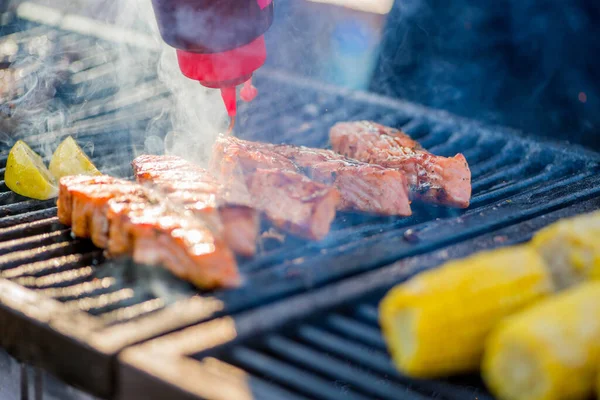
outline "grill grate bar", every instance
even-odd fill
[[[429,130],[427,134],[423,136],[420,140],[421,145],[426,149],[430,149],[444,145],[448,145],[452,143],[451,138],[453,137],[452,126],[441,126],[437,125],[439,126],[434,126]],[[468,138],[468,135],[463,135],[459,138],[464,140]],[[458,143],[460,142],[457,137],[453,143]],[[427,124],[431,126],[431,122]]]
[[[378,349],[385,351],[386,346],[377,329],[371,327],[354,320],[338,314],[333,314],[326,319],[325,325],[329,328],[345,336],[357,339],[360,341]]]
[[[329,379],[343,381],[360,391],[369,396],[377,396],[377,398],[396,399],[399,394],[402,393],[402,398],[409,400],[424,400],[424,397],[405,388],[390,382],[386,382],[374,375],[366,371],[357,368],[335,359],[330,355],[324,355],[293,341],[278,335],[270,335],[265,341],[268,348],[277,354],[286,358],[295,365],[302,365],[305,367],[324,375]]]
[[[202,364],[212,373],[223,379],[228,383],[230,382],[235,385],[241,385],[250,389],[253,398],[269,400],[306,400],[306,398],[292,393],[252,375],[250,375],[232,365],[211,357],[202,360]]]
[[[102,314],[101,317],[106,324],[110,325],[129,320],[151,313],[164,307],[165,303],[161,298],[156,298],[126,307],[121,308]]]
[[[108,277],[109,278],[98,279],[65,287],[52,287],[39,290],[39,293],[63,301],[72,300],[78,297],[84,296],[91,296],[96,294],[101,291],[108,289],[116,283],[116,279]]]
[[[127,300],[132,299],[135,295],[134,291],[128,288],[124,288],[111,293],[108,293],[100,295],[76,300],[68,301],[64,303],[68,308],[96,313],[100,312],[104,309],[110,309]]]
[[[394,367],[385,351],[380,351],[360,342],[348,339],[311,325],[303,325],[297,329],[298,336],[309,346],[313,346],[322,351],[333,354],[368,369],[381,376],[378,380],[392,377],[396,381],[428,397],[442,397],[449,400],[461,400],[470,398],[471,391],[439,381],[427,380],[416,380],[400,375]],[[480,400],[487,398],[479,396]]]
[[[42,219],[47,219],[56,216],[57,207],[52,207],[42,210],[38,210],[17,215],[6,217],[0,219],[0,229],[14,227],[14,226],[30,222],[34,222],[38,221]]]
[[[497,149],[497,152],[504,152],[504,148],[507,144],[507,142],[499,138],[491,138],[483,137],[485,138],[478,137],[476,142],[471,148],[463,150],[462,152],[465,157],[469,162],[471,168],[476,165],[478,165],[485,161],[491,159],[490,155],[485,153],[480,149]]]
[[[433,146],[428,147],[428,149],[431,153],[436,154],[442,156],[451,157],[456,154],[456,149],[463,149],[459,152],[464,153],[472,148],[477,145],[478,140],[477,136],[470,134],[458,134],[454,133],[449,139],[446,143],[437,144]]]
[[[511,182],[512,185],[519,182],[519,178],[525,176],[536,175],[543,171],[546,167],[542,164],[538,162],[524,162],[526,163],[521,163],[506,169],[501,169],[497,172],[489,175],[472,184],[473,192],[477,193],[490,188],[499,182]]]
[[[61,239],[68,239],[70,236],[70,229],[61,229],[53,232],[30,236],[3,242],[0,242],[0,255],[17,250],[22,250],[31,246],[44,246]]]
[[[525,157],[526,149],[522,146],[520,146],[516,144],[508,144],[503,150],[480,162],[474,165],[470,165],[473,182],[477,182],[484,175],[511,164],[515,164]]]
[[[16,278],[13,281],[23,286],[31,288],[45,289],[49,287],[59,287],[71,283],[77,282],[89,277],[93,274],[93,268],[89,266],[79,268],[55,273],[41,277],[31,277],[33,276]]]
[[[378,312],[376,306],[369,304],[360,304],[356,309],[356,314],[357,318],[367,323],[377,327],[379,322]]]
[[[420,141],[429,131],[430,122],[424,117],[412,117],[406,124],[402,125],[401,130],[416,140]]]
[[[536,187],[532,185],[533,187],[527,190],[520,191],[518,196],[521,200],[528,195],[536,197],[541,197],[551,190],[555,190],[567,188],[570,184],[575,184],[580,181],[592,178],[598,173],[591,171],[586,173],[576,174],[569,176],[562,176],[556,180],[549,176],[547,181],[543,182],[540,176],[540,180],[544,183]],[[472,203],[473,207],[483,201],[485,193],[481,196],[474,196]],[[473,215],[482,209],[472,209],[464,213],[464,215]],[[507,187],[498,190],[498,193],[503,193],[509,191],[512,187]],[[502,198],[493,197],[492,200],[496,203],[503,200]],[[515,201],[514,198],[506,201],[510,202]]]
[[[340,396],[340,390],[333,388],[326,380],[307,373],[296,367],[274,359],[268,356],[244,347],[238,347],[232,351],[232,355],[233,359],[251,370],[256,370],[260,375],[262,371],[269,377],[294,390],[315,399],[339,400]],[[365,400],[368,398],[348,390],[343,393],[344,399],[355,400]]]
[[[4,269],[11,268],[18,266],[25,262],[42,261],[64,252],[71,251],[78,245],[85,245],[91,247],[87,242],[77,241],[75,242],[66,241],[62,242],[26,250],[18,251],[0,256],[0,268]]]
[[[74,112],[69,115],[70,121],[74,122],[88,118],[92,116],[96,116],[119,110],[122,111],[127,107],[134,105],[138,105],[148,100],[161,96],[166,96],[168,93],[165,88],[154,82],[140,84],[134,91],[114,97],[112,101],[108,102],[104,99],[89,102],[85,104],[85,108],[83,108],[78,112]]]
[[[0,219],[4,216],[22,215],[22,214],[30,212],[33,210],[42,210],[54,206],[55,200],[44,201],[32,200],[28,200],[8,205],[4,205],[0,207]],[[4,186],[4,181],[0,182],[0,186]]]
[[[103,51],[94,53],[84,54],[77,60],[70,64],[69,68],[69,72],[73,74],[68,83],[74,83],[75,77],[83,73],[87,70],[91,69],[100,65],[105,64],[117,58],[118,52],[110,49],[106,49]],[[83,46],[79,45],[78,48],[84,48]],[[79,101],[85,101],[82,97]],[[78,99],[71,99],[75,101]]]
[[[542,173],[523,180],[516,184],[498,184],[486,190],[484,190],[472,197],[471,206],[474,207],[508,197],[516,193],[521,192],[530,188],[536,188],[540,186],[540,184],[546,184],[558,181],[562,181],[566,175],[571,171],[567,168],[556,169],[547,169]]]
[[[0,277],[11,279],[26,276],[36,276],[40,274],[47,273],[59,270],[74,268],[79,265],[84,264],[101,257],[101,253],[98,249],[90,252],[70,255],[47,259],[31,263],[24,264],[10,269],[0,270]]]

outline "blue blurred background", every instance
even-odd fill
[[[389,12],[381,11],[383,1],[336,1],[336,3],[360,4],[363,9],[379,7],[378,12],[359,11],[348,7],[297,0],[276,1],[276,16],[274,25],[268,34],[269,65],[357,89],[368,90],[450,111],[457,114],[562,140],[569,140],[598,148],[600,144],[600,111],[599,107],[600,77],[600,2],[596,0],[444,0],[395,0]]]
[[[490,123],[514,127],[526,132],[579,143],[600,149],[600,0],[295,0],[275,0],[275,21],[267,34],[268,58],[267,65],[353,89],[367,90],[419,103]],[[122,7],[117,3],[135,0],[34,0],[54,6],[80,12],[92,17],[118,15]]]

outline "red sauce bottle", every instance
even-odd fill
[[[199,81],[203,86],[220,89],[230,117],[236,114],[236,86],[245,82],[249,82],[254,72],[263,65],[266,59],[266,49],[263,35],[271,25],[273,20],[273,4],[271,0],[152,0],[154,10],[162,38],[168,44],[176,49],[179,65],[183,74],[189,78]]]

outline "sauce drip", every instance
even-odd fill
[[[221,95],[223,100],[229,116],[233,118],[236,114],[236,90],[235,85],[231,87],[225,87],[221,88]]]
[[[235,115],[233,115],[232,117],[231,115],[230,123],[227,132],[227,136],[231,136],[233,132],[235,125]]]
[[[253,86],[252,82],[252,78],[249,79],[249,80],[245,82],[241,90],[240,91],[240,97],[243,101],[248,102],[252,101],[257,95],[258,91],[255,86]]]

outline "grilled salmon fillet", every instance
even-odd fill
[[[336,214],[336,208],[340,200],[339,191],[329,186],[315,182],[304,176],[295,172],[276,169],[259,169],[249,177],[249,189],[258,208],[262,210],[273,225],[283,230],[299,236],[314,240],[320,240],[328,234],[331,224]]]
[[[220,287],[237,287],[241,282],[234,256],[223,240],[214,234],[208,226],[197,219],[172,209],[162,201],[138,195],[125,195],[113,199],[109,202],[107,215],[110,226],[108,249],[111,255],[131,254],[136,262],[153,265],[162,264],[177,276],[188,281],[201,288],[210,289]]]
[[[208,219],[215,228],[220,230],[225,241],[235,253],[246,256],[251,256],[255,254],[256,242],[259,231],[259,220],[257,212],[248,200],[236,200],[207,170],[175,156],[142,155],[136,158],[132,163],[136,179],[141,183],[149,183],[165,194],[169,200],[182,205],[187,209],[204,218]]]
[[[73,234],[78,237],[89,237],[95,245],[101,248],[106,248],[108,239],[108,222],[106,216],[107,207],[109,200],[117,196],[141,192],[141,188],[135,183],[107,176],[69,176],[61,179],[59,185],[59,198],[57,202],[59,222],[71,226]]]
[[[219,139],[219,147],[214,152],[223,160],[224,149],[229,152],[229,159],[236,161],[225,163],[223,174],[231,174],[235,167],[245,171],[251,171],[257,168],[276,169],[303,173],[315,181],[336,187],[340,194],[339,210],[354,210],[385,215],[398,215],[407,216],[411,215],[410,202],[408,196],[408,186],[406,178],[402,172],[397,170],[369,164],[350,159],[331,150],[310,148],[290,145],[277,145],[248,141],[229,137]]]
[[[267,145],[259,146],[259,143],[244,140],[229,136],[219,136],[214,144],[210,165],[210,170],[216,173],[220,176],[231,176],[236,168],[240,171],[247,173],[254,171],[258,168],[269,169],[278,169],[290,171],[298,171],[297,166],[289,159],[270,150]]]
[[[152,197],[146,189],[139,184],[107,176],[72,176],[61,178],[59,187],[58,214],[60,222],[71,226],[74,235],[81,237],[90,237],[97,246],[108,250],[111,255],[132,254],[135,261],[143,263],[161,264],[177,275],[203,288],[212,288],[218,286],[228,287],[238,285],[240,280],[235,259],[232,253],[219,236],[215,234],[206,223],[181,212],[169,205],[163,200]]]
[[[465,157],[461,154],[449,158],[434,155],[423,149],[414,141],[400,131],[367,121],[359,122],[345,122],[334,125],[330,131],[330,140],[334,150],[348,157],[404,172],[407,178],[412,197],[427,202],[462,208],[468,207],[471,195],[471,174]]]
[[[331,150],[310,148],[301,146],[285,145],[267,145],[274,152],[285,157],[290,160],[310,178],[319,182],[335,186],[341,194],[340,210],[354,210],[385,215],[411,216],[411,211],[408,190],[408,184],[405,176],[401,171],[365,163],[350,159]]]
[[[267,149],[257,149],[252,142],[246,142],[239,139],[220,137],[215,145],[211,162],[212,170],[228,188],[230,197],[238,197],[249,202],[262,212],[273,225],[285,231],[308,239],[317,240],[323,238],[328,233],[340,201],[340,194],[335,188],[313,181],[299,172],[297,167],[290,160]]]

